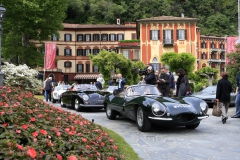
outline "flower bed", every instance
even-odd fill
[[[2,87],[0,90],[0,153],[0,159],[56,159],[60,160],[62,159],[75,160],[80,159],[84,160],[95,159],[107,159],[112,160],[125,158],[120,153],[112,138],[108,136],[108,134],[96,125],[85,119],[82,116],[65,111],[60,108],[56,108],[34,97],[31,93],[18,88]]]

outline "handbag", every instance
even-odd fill
[[[219,102],[216,102],[215,106],[214,104],[213,106],[212,115],[218,117],[220,117],[222,114],[222,112],[220,108]]]

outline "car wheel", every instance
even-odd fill
[[[198,123],[191,125],[187,125],[186,128],[190,129],[194,129],[198,127],[200,123],[199,121]]]
[[[80,99],[76,98],[74,101],[74,109],[77,111],[82,111],[83,108],[80,106]]]
[[[106,115],[108,119],[112,120],[116,119],[117,112],[111,109],[111,108],[108,103],[105,110],[106,111]]]
[[[143,132],[148,131],[149,131],[151,127],[151,123],[149,119],[147,117],[145,113],[144,113],[142,108],[140,107],[137,108],[137,113],[136,122],[139,130]]]
[[[61,97],[60,102],[61,107],[66,107],[66,106],[63,102]]]
[[[56,103],[56,101],[53,97],[52,99],[52,103]]]

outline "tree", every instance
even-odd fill
[[[2,3],[6,9],[6,16],[4,20],[3,27],[3,58],[12,60],[16,64],[26,64],[31,67],[43,66],[43,58],[42,49],[35,46],[35,44],[30,40],[35,40],[40,42],[41,45],[43,40],[48,40],[54,34],[58,35],[58,31],[62,29],[62,22],[65,17],[65,12],[67,8],[68,0],[56,0],[52,1],[46,0],[18,0],[12,1],[6,0],[2,0]]]
[[[233,88],[234,91],[237,85],[236,84],[237,75],[240,73],[240,46],[239,44],[236,46],[237,50],[238,51],[227,54],[228,61],[229,61],[226,67],[226,70],[229,75],[229,80],[232,84]]]
[[[170,71],[175,72],[180,68],[184,69],[184,70],[187,74],[192,73],[195,67],[196,58],[193,55],[189,53],[181,53],[179,54],[174,52],[170,52],[168,53],[164,53],[161,58],[160,61],[163,62],[164,65],[168,65],[170,67]]]
[[[105,50],[103,50],[97,55],[90,55],[91,62],[99,68],[101,74],[103,74],[103,77],[105,81],[105,83],[109,81],[111,79],[112,75],[116,70],[118,72],[116,73],[121,73],[123,77],[125,77],[127,80],[127,84],[135,84],[140,80],[140,76],[138,74],[138,69],[142,69],[146,66],[140,61],[134,62],[126,58],[125,58],[123,54],[117,54],[114,52],[109,52]]]
[[[4,75],[3,82],[4,86],[20,87],[27,91],[31,91],[33,93],[37,93],[41,92],[42,83],[43,82],[37,79],[38,73],[39,72],[35,70],[28,67],[26,64],[22,65],[16,66],[7,62],[5,62],[5,63],[2,67],[2,71]]]

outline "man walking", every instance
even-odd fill
[[[170,89],[170,94],[169,92],[170,97],[173,97],[173,93],[175,89],[175,83],[173,74],[170,72],[168,68],[166,68],[166,73],[169,75],[170,79],[169,85]]]
[[[46,91],[45,98],[47,103],[49,101],[47,100],[51,101],[51,96],[52,86],[53,88],[52,83],[52,77],[49,77],[45,84],[45,93]]]
[[[240,74],[238,74],[237,79],[237,85],[235,95],[236,95],[235,104],[236,110],[236,114],[231,118],[240,118]]]
[[[232,85],[230,81],[228,79],[228,74],[225,72],[223,72],[221,76],[222,76],[222,79],[218,81],[217,87],[216,98],[216,103],[219,103],[219,105],[222,111],[222,123],[225,124],[228,118],[227,114],[229,106],[230,100],[230,95],[232,91]]]

